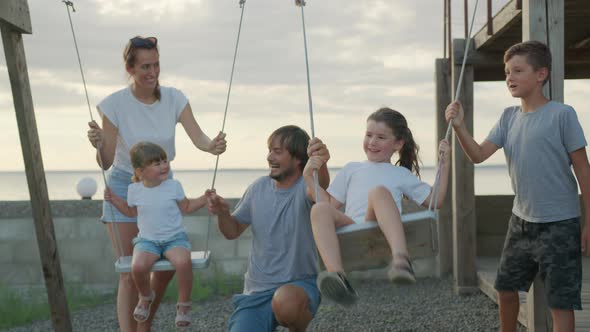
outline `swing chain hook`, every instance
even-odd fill
[[[306,5],[306,4],[305,0],[295,0],[295,5],[299,7],[302,7]]]
[[[62,1],[66,6],[70,6],[71,7],[73,12],[76,12],[73,2],[68,0],[62,0]]]

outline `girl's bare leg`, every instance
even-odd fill
[[[405,234],[401,220],[401,216],[394,199],[388,189],[382,186],[378,186],[369,191],[368,202],[368,207],[366,215],[366,220],[376,220],[386,239],[390,247],[394,263],[402,265],[408,263],[405,261],[398,261],[403,259],[408,256]]]
[[[151,273],[150,287],[154,292],[156,296],[152,304],[151,308],[150,315],[147,321],[138,324],[137,329],[138,332],[150,332],[152,323],[155,318],[155,315],[160,304],[164,296],[167,287],[176,272],[172,270],[173,271],[159,271]]]
[[[178,290],[178,302],[189,302],[192,289],[193,276],[192,263],[190,257],[190,251],[184,248],[176,247],[166,251],[164,255],[174,267],[176,271]]]
[[[337,228],[354,223],[354,221],[326,202],[319,202],[312,207],[311,214],[311,219],[312,229],[316,245],[326,268],[330,272],[338,272],[343,271],[342,261],[339,244],[336,232]]]
[[[137,289],[139,294],[144,298],[152,296],[152,291],[150,287],[150,271],[155,262],[159,259],[159,256],[147,252],[137,251],[133,254],[131,270],[134,284]],[[148,301],[141,300],[139,304],[141,308],[147,309],[150,304],[149,302],[153,302],[153,298],[152,300]]]

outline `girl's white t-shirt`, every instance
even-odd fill
[[[431,192],[431,187],[419,179],[405,167],[396,166],[389,163],[378,163],[367,161],[361,162],[351,162],[345,165],[337,174],[327,190],[332,197],[345,205],[345,214],[357,223],[361,223],[365,222],[365,216],[368,205],[368,195],[370,190],[378,186],[384,186],[390,191],[401,214],[402,212],[402,198],[404,195],[419,204],[423,203]]]
[[[160,145],[166,151],[169,162],[175,158],[175,129],[181,114],[188,104],[188,99],[181,91],[170,87],[160,87],[161,99],[152,104],[145,104],[136,99],[131,91],[131,87],[127,87],[110,95],[97,105],[99,112],[108,118],[113,125],[118,128],[117,142],[113,166],[126,171],[133,173],[129,153],[130,147],[139,142],[146,141]]]
[[[158,241],[168,240],[178,233],[185,231],[182,221],[182,214],[177,202],[182,201],[185,197],[182,185],[177,180],[171,179],[163,181],[160,185],[153,187],[145,187],[142,182],[133,183],[128,186],[128,205],[131,207],[137,207],[137,220],[139,232],[138,236],[146,239]]]

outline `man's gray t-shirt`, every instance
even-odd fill
[[[575,111],[572,107],[558,102],[550,101],[534,112],[524,113],[518,105],[505,109],[501,117],[486,138],[504,151],[515,196],[512,213],[528,222],[551,222],[580,217],[580,212],[577,183],[571,168],[570,153],[586,146],[586,141]]]
[[[318,257],[310,222],[310,212],[312,204],[307,195],[305,183],[301,177],[288,189],[277,188],[274,181],[270,177],[266,176],[260,178],[249,186],[233,213],[238,222],[244,224],[250,224],[253,236],[248,268],[245,275],[244,294],[249,294],[266,290],[280,286],[291,281],[317,276]]]

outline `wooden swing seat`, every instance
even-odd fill
[[[192,251],[191,256],[192,266],[193,270],[198,269],[203,269],[208,267],[210,262],[210,251]],[[115,262],[115,271],[118,273],[126,273],[131,272],[131,266],[132,256],[123,256]],[[160,259],[152,267],[151,271],[170,271],[175,269],[169,261],[165,259]]]
[[[365,270],[385,267],[391,263],[392,258],[390,248],[376,221],[368,221],[363,223],[349,225],[342,227],[337,230],[340,245],[343,267],[345,271]],[[433,237],[433,227],[436,227],[436,223],[437,217],[435,212],[430,210],[426,210],[401,215],[402,223],[403,223],[406,240],[409,253],[412,259],[428,257],[433,256],[436,251],[435,237]]]

